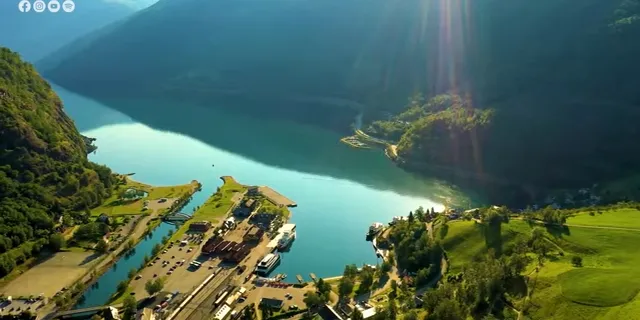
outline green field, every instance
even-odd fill
[[[634,209],[605,210],[601,215],[580,214],[568,220],[568,224],[600,226],[604,229],[573,227],[564,228],[556,227],[546,227],[546,236],[555,248],[538,272],[532,272],[537,264],[535,261],[525,273],[529,275],[529,290],[532,296],[526,301],[513,301],[517,308],[526,310],[524,319],[609,319],[613,320],[624,319],[640,320],[640,299],[638,295],[640,287],[640,254],[637,249],[640,244],[640,231],[605,229],[609,227],[618,227],[631,228],[638,226],[638,211]],[[529,235],[535,226],[521,220],[512,220],[501,225],[498,239],[491,236],[485,226],[471,221],[461,221],[449,222],[448,232],[442,243],[449,259],[450,273],[457,273],[476,256],[483,254],[490,248],[499,249],[506,249],[516,237]],[[583,267],[574,266],[571,260],[575,255],[583,258]]]
[[[135,181],[127,178],[125,184],[119,184],[112,193],[111,197],[104,200],[102,205],[91,210],[92,216],[98,216],[104,213],[110,216],[142,214],[146,212],[143,210],[144,200],[156,200],[162,198],[178,198],[193,191],[197,186],[197,182],[193,182],[188,184],[173,186],[152,186]],[[148,193],[147,197],[133,201],[122,201],[119,194],[130,188],[142,190]]]
[[[623,209],[616,209],[604,211],[600,214],[595,212],[593,216],[587,213],[581,213],[567,219],[567,224],[598,226],[610,227],[631,228],[636,228],[640,230],[640,211],[633,208],[625,208]]]
[[[223,184],[212,196],[207,199],[205,203],[196,210],[193,215],[193,221],[209,221],[215,224],[217,222],[221,219],[225,218],[227,213],[235,203],[234,201],[234,197],[242,199],[242,194],[247,190],[247,186],[242,185],[229,176],[222,177]],[[188,229],[188,223],[187,223],[178,229],[171,238],[170,242],[181,239]]]
[[[224,182],[217,192],[212,196],[195,212],[193,216],[195,220],[207,220],[216,223],[220,218],[225,218],[227,213],[235,203],[234,195],[242,199],[241,194],[247,190],[246,186],[242,185],[229,176],[226,176],[222,178]]]

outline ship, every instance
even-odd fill
[[[279,265],[280,261],[280,255],[276,253],[270,253],[265,256],[258,264],[255,270],[255,272],[257,275],[265,277]]]
[[[283,251],[287,249],[295,239],[296,235],[295,228],[295,224],[291,229],[284,231],[283,230],[282,236],[279,240],[277,246],[278,250]]]
[[[381,223],[378,222],[374,223],[369,227],[369,230],[366,237],[367,241],[371,241],[383,228],[385,226]]]

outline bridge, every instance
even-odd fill
[[[192,216],[184,213],[172,213],[174,214],[169,214],[164,216],[163,219],[163,221],[181,221],[183,222],[188,220],[192,218]]]
[[[110,307],[118,308],[122,308],[122,303],[111,306],[101,306],[77,309],[59,312],[53,314],[46,317],[48,319],[66,319],[78,317],[87,317],[98,313]]]

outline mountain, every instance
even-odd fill
[[[0,44],[20,53],[23,58],[31,62],[35,62],[45,57],[81,36],[88,34],[118,20],[122,19],[147,6],[152,4],[155,0],[142,0],[138,1],[130,0],[100,0],[96,1],[77,1],[75,10],[71,13],[60,12],[54,13],[46,11],[39,13],[32,11],[24,13],[18,10],[18,1],[0,1]]]
[[[496,110],[473,158],[461,159],[463,165],[449,161],[447,166],[469,169],[493,177],[491,181],[506,181],[517,186],[549,188],[581,186],[624,176],[636,171],[640,153],[637,147],[640,96],[638,92],[640,65],[635,62],[640,54],[640,5],[639,0],[531,1],[519,0],[469,1],[406,0],[393,2],[380,0],[326,1],[304,0],[237,1],[163,0],[88,40],[83,38],[71,53],[54,55],[44,73],[62,86],[95,97],[156,97],[177,101],[189,100],[211,107],[224,107],[261,117],[279,117],[346,131],[356,115],[363,112],[366,124],[403,111],[405,98],[421,91],[427,99],[446,92],[464,97],[467,107]]]
[[[87,223],[89,216],[87,209],[97,206],[110,195],[113,177],[109,168],[89,162],[87,158],[88,151],[92,150],[91,139],[81,136],[76,129],[72,120],[64,113],[61,102],[49,85],[35,70],[32,65],[21,60],[18,54],[6,48],[0,48],[0,213],[0,276],[6,275],[17,265],[39,252],[58,228],[61,220]]]

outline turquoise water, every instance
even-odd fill
[[[299,206],[293,209],[292,222],[297,224],[297,237],[288,253],[283,254],[282,264],[275,271],[293,276],[300,274],[306,278],[312,272],[321,277],[341,275],[345,264],[377,263],[370,243],[365,242],[365,234],[370,223],[390,221],[393,216],[406,214],[419,206],[441,208],[442,201],[460,196],[439,182],[417,178],[397,168],[379,150],[363,151],[350,148],[340,143],[338,134],[313,127],[283,122],[265,121],[223,112],[200,109],[199,114],[192,114],[195,108],[189,110],[192,122],[173,115],[166,119],[177,132],[190,132],[197,123],[199,131],[196,138],[147,126],[105,105],[54,86],[65,104],[65,111],[72,117],[83,134],[96,138],[97,152],[90,157],[92,161],[107,165],[119,173],[135,173],[134,179],[154,185],[183,184],[195,179],[203,183],[203,188],[183,211],[190,212],[193,207],[202,204],[221,184],[220,176],[231,175],[241,183],[255,185],[268,185],[296,202]],[[104,303],[120,281],[126,278],[130,266],[138,267],[144,255],[149,253],[153,244],[169,231],[163,225],[150,240],[141,243],[134,256],[120,262],[117,269],[107,273],[94,294],[88,293],[84,306]],[[166,102],[130,101],[131,104],[147,110]],[[213,143],[205,143],[201,141],[219,141],[224,149]]]
[[[84,296],[74,308],[82,308],[103,305],[107,302],[112,294],[116,292],[118,283],[127,278],[129,270],[139,268],[143,262],[145,255],[151,256],[151,252],[154,245],[161,242],[163,237],[168,234],[170,230],[175,229],[174,225],[163,223],[137,245],[133,251],[129,254],[125,255],[104,274],[100,278],[94,285],[85,291]]]

